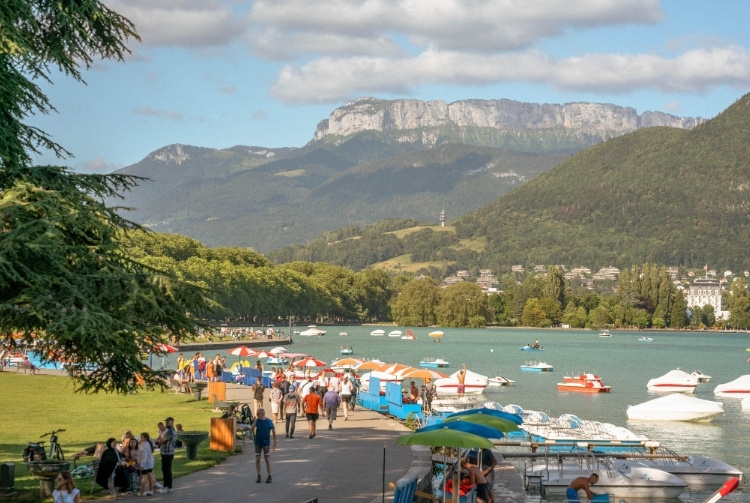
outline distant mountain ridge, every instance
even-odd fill
[[[139,162],[117,171],[150,179],[113,203],[134,208],[126,217],[160,232],[179,233],[199,240],[207,246],[242,246],[265,252],[293,244],[307,242],[345,225],[364,225],[390,218],[410,218],[434,224],[443,208],[450,219],[480,207],[554,167],[570,155],[613,136],[620,136],[633,127],[666,123],[674,127],[690,128],[703,121],[650,112],[638,116],[633,109],[598,104],[539,105],[503,100],[468,100],[448,105],[414,100],[382,100],[362,98],[333,111],[330,118],[320,123],[314,139],[302,148],[270,148],[240,145],[223,150],[176,144],[160,148]]]
[[[679,117],[661,112],[648,111],[639,115],[635,109],[611,104],[586,103],[548,104],[526,103],[506,99],[492,100],[462,100],[448,104],[440,100],[427,102],[414,99],[384,100],[373,98],[358,98],[333,111],[328,119],[321,121],[316,128],[314,140],[321,141],[331,137],[346,137],[365,131],[375,131],[384,132],[403,131],[402,141],[418,141],[411,131],[427,128],[445,127],[466,128],[487,128],[499,130],[519,130],[542,131],[556,130],[569,131],[575,135],[597,138],[603,140],[631,132],[645,127],[664,126],[690,130],[705,121],[701,118]],[[424,143],[436,140],[436,135],[423,138]]]

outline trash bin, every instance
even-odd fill
[[[7,494],[14,492],[15,467],[15,463],[4,463],[0,465],[0,493]]]
[[[223,451],[234,452],[235,448],[235,440],[236,418],[232,417],[228,418],[211,418],[210,429],[210,450]]]

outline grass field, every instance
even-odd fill
[[[181,423],[186,431],[195,430],[210,431],[210,418],[220,416],[205,398],[198,402],[193,400],[193,394],[175,394],[170,391],[140,391],[131,395],[87,394],[75,393],[72,380],[64,374],[55,375],[41,374],[36,376],[7,370],[0,373],[0,395],[2,402],[0,417],[0,463],[15,462],[15,488],[17,492],[9,500],[26,502],[43,501],[38,497],[39,481],[29,474],[22,460],[23,450],[30,441],[38,441],[43,433],[58,429],[66,429],[58,435],[66,459],[82,449],[111,437],[120,440],[126,430],[130,430],[137,436],[146,430],[154,439],[158,432],[156,424],[171,415],[177,423]],[[173,472],[176,477],[207,468],[225,459],[230,453],[209,451],[209,441],[204,441],[199,447],[197,460],[186,461],[184,449],[178,449],[175,458]],[[77,481],[85,499],[90,499],[91,478]],[[160,462],[157,454],[155,471],[157,479],[161,479]],[[98,500],[103,494],[96,490]],[[91,458],[81,458],[89,463]]]

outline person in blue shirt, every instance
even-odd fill
[[[276,451],[276,434],[274,424],[272,420],[266,417],[264,408],[259,408],[256,413],[256,417],[253,423],[252,428],[254,436],[254,440],[256,460],[257,483],[261,483],[261,460],[260,462],[261,451],[264,455],[267,472],[267,476],[266,483],[272,483],[270,459],[270,449]],[[273,439],[271,444],[271,435]]]

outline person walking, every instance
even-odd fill
[[[285,438],[292,438],[295,430],[297,415],[301,407],[301,403],[299,395],[294,387],[290,387],[290,391],[284,396],[282,403],[282,408],[286,419]]]
[[[341,401],[343,405],[344,417],[344,421],[348,421],[349,406],[351,401],[352,395],[352,391],[353,385],[348,376],[345,375],[342,380],[341,385],[340,395]]]
[[[261,407],[257,412],[252,427],[254,438],[256,461],[255,460],[257,476],[256,482],[261,483],[261,462],[260,457],[262,452],[264,455],[266,466],[267,476],[266,483],[272,483],[270,459],[270,453],[269,449],[276,450],[276,433],[273,421],[265,416],[265,410]],[[271,435],[273,438],[271,443]]]
[[[332,422],[336,419],[337,413],[338,408],[340,404],[340,398],[334,387],[335,386],[330,386],[326,392],[323,397],[323,401],[325,409],[326,418],[328,419],[328,429],[332,431]]]
[[[263,402],[265,386],[262,383],[261,377],[258,376],[255,383],[251,387],[253,392],[254,400],[255,415],[257,415],[259,409],[263,408]]]
[[[310,439],[314,438],[316,434],[316,425],[322,405],[322,401],[320,395],[311,390],[304,397],[302,401],[308,424],[309,436]]]
[[[279,383],[275,380],[272,384],[270,395],[271,408],[272,412],[272,419],[274,423],[280,420],[279,417],[281,405],[282,400],[284,395],[279,387]]]
[[[163,432],[157,440],[158,445],[159,443],[163,480],[163,487],[157,491],[160,493],[173,493],[173,479],[172,468],[176,444],[176,432],[174,428],[174,420],[172,416],[165,418],[165,428]]]

